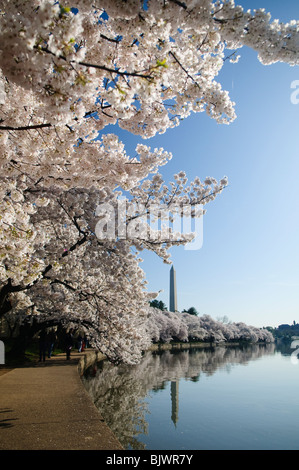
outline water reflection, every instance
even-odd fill
[[[172,409],[171,418],[172,422],[176,425],[178,420],[179,402],[179,380],[174,380],[176,381],[171,381],[171,411]]]
[[[273,355],[276,345],[270,344],[241,347],[224,347],[157,352],[147,352],[140,364],[133,366],[120,365],[116,366],[106,361],[101,362],[88,370],[83,378],[84,385],[107,423],[126,449],[145,450],[145,445],[137,438],[141,434],[148,434],[148,426],[145,415],[149,413],[147,399],[149,392],[154,393],[165,388],[170,381],[170,416],[175,426],[179,419],[179,385],[180,379],[196,382],[200,380],[203,375],[210,376],[220,369],[225,370],[228,374],[235,366],[246,365],[251,361],[256,360],[265,355]]]

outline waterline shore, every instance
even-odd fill
[[[43,362],[37,362],[9,369],[4,366],[0,366],[0,394],[1,398],[0,415],[0,450],[124,450],[117,438],[106,424],[83,385],[81,378],[87,368],[97,362],[106,359],[104,355],[91,349],[81,353],[73,352],[68,362],[64,354],[58,354]],[[150,347],[150,351],[162,351],[169,350],[176,351],[194,348],[201,348],[238,346],[238,343],[197,343],[184,343],[154,344]]]

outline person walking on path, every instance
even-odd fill
[[[39,359],[40,363],[42,361],[44,362],[46,357],[47,341],[47,333],[45,329],[42,329],[39,336]]]
[[[71,350],[73,346],[73,334],[71,329],[66,335],[65,344],[66,355],[66,359],[69,360],[70,358]]]
[[[78,347],[78,352],[84,351],[83,350],[83,338],[80,333],[77,339]]]
[[[56,335],[54,331],[55,330],[51,330],[48,335],[48,358],[51,358],[53,351],[56,339]]]

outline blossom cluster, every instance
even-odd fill
[[[239,322],[224,323],[213,319],[210,315],[197,316],[186,313],[163,311],[149,306],[148,311],[148,323],[147,328],[153,342],[159,342],[168,343],[171,341],[181,341],[185,342],[192,341],[221,343],[219,342],[228,342],[245,341],[253,343],[262,342],[269,343],[274,341],[273,335],[266,329],[262,329]]]

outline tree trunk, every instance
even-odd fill
[[[20,330],[18,336],[14,339],[13,344],[11,350],[7,354],[8,360],[16,360],[21,363],[25,360],[25,352],[27,347],[30,343],[33,337],[36,332],[36,328],[27,323],[20,326]]]
[[[5,286],[4,285],[0,291],[0,319],[8,312],[11,310],[11,305],[8,299],[7,298],[10,291],[11,286],[10,280]]]

